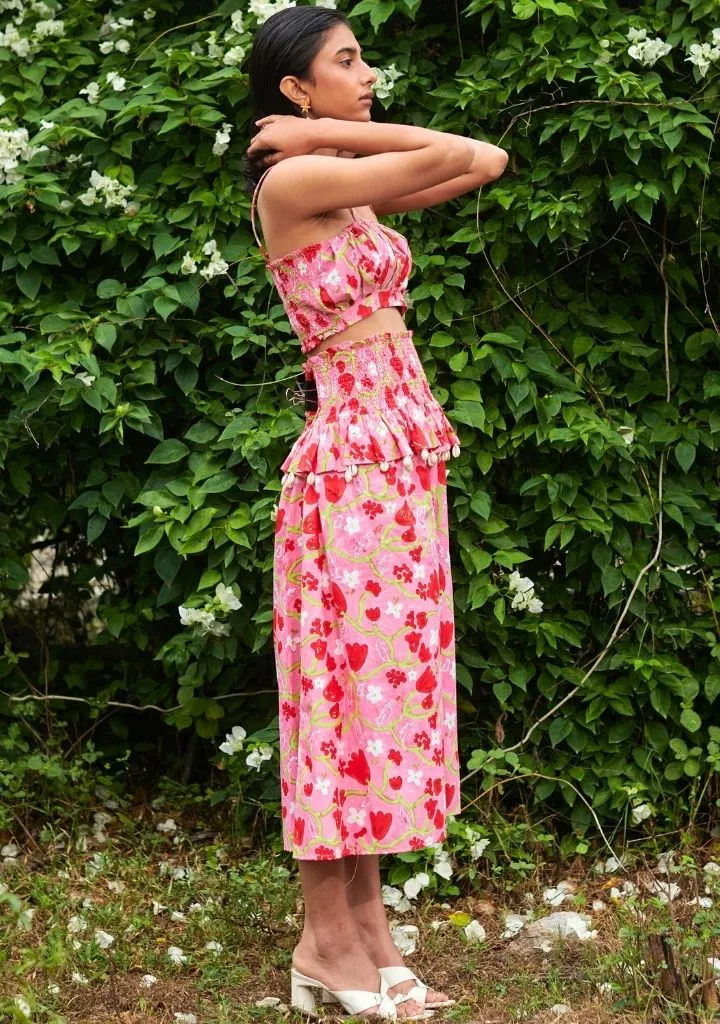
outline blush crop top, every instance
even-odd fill
[[[270,167],[261,177],[253,195],[251,206],[251,222],[254,235],[292,326],[300,341],[302,353],[308,353],[323,340],[364,319],[379,308],[398,307],[404,311],[408,308],[407,288],[412,262],[409,246],[402,234],[369,218],[357,218],[328,239],[303,246],[275,260],[270,260],[255,227],[255,209],[258,190]]]

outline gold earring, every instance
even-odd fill
[[[307,117],[309,113],[310,109],[310,102],[308,98],[304,97],[301,104],[301,111],[303,116]]]

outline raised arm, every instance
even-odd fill
[[[272,115],[258,123],[266,126],[254,139],[249,152],[266,148],[276,150],[277,154],[270,162],[278,165],[264,187],[272,192],[274,206],[287,202],[296,217],[308,217],[334,209],[367,205],[379,206],[385,202],[439,185],[467,173],[477,153],[472,141],[462,137],[415,126],[338,120],[332,118],[304,119]],[[500,174],[506,158],[503,150],[488,145],[487,170],[491,178]],[[361,155],[360,159],[340,160],[330,156],[306,155],[317,149],[349,151]]]

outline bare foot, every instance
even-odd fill
[[[352,989],[380,993],[381,980],[376,967],[360,942],[357,946],[340,949],[336,947],[330,951],[323,951],[302,939],[293,952],[293,966],[302,973],[326,985],[328,989],[336,991],[353,990]],[[422,1013],[423,1007],[413,1000],[409,1000],[397,1004],[397,1018],[401,1019]],[[355,1016],[376,1016],[376,1007],[372,1007]],[[391,990],[394,996],[401,993],[403,987],[398,985],[397,991]]]

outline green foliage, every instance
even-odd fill
[[[507,173],[496,183],[440,209],[402,218],[415,258],[410,325],[435,392],[460,432],[464,450],[449,477],[463,755],[481,787],[494,786],[501,757],[490,748],[513,745],[542,718],[498,793],[552,807],[581,835],[597,817],[612,822],[642,801],[661,829],[700,807],[718,765],[718,738],[709,732],[720,692],[717,581],[718,330],[709,277],[719,254],[716,128],[719,62],[704,69],[686,59],[719,25],[712,0],[642,2],[629,12],[613,0],[573,4],[544,0],[469,0],[447,23],[431,0],[363,0],[348,12],[371,63],[401,72],[384,104],[392,118],[486,139],[510,151]],[[238,3],[106,7],[82,1],[61,12],[63,35],[39,37],[30,5],[15,29],[31,46],[26,58],[0,45],[1,131],[27,129],[17,166],[0,183],[0,387],[6,414],[0,422],[0,569],[3,579],[0,717],[18,720],[31,746],[45,735],[13,695],[73,694],[87,699],[99,747],[111,758],[126,749],[172,766],[171,729],[190,729],[213,755],[221,732],[237,722],[256,733],[274,719],[271,585],[273,505],[279,489],[278,467],[303,420],[285,398],[286,382],[302,371],[300,353],[252,238],[242,172],[249,117],[245,65],[223,60],[233,47],[249,48],[256,20],[230,21]],[[649,66],[627,52],[631,28],[669,42],[672,51]],[[539,612],[514,604],[507,574],[517,570],[532,579]],[[550,715],[605,646],[625,613],[609,651],[572,700]],[[40,597],[26,597],[40,557],[47,554]],[[63,706],[77,733],[87,729],[87,708]],[[205,624],[180,625],[178,607],[206,611]],[[108,701],[154,706],[149,723]],[[242,605],[225,611],[217,586],[231,587]],[[231,124],[230,148],[214,154],[216,131]],[[3,773],[18,759],[5,752]]]

